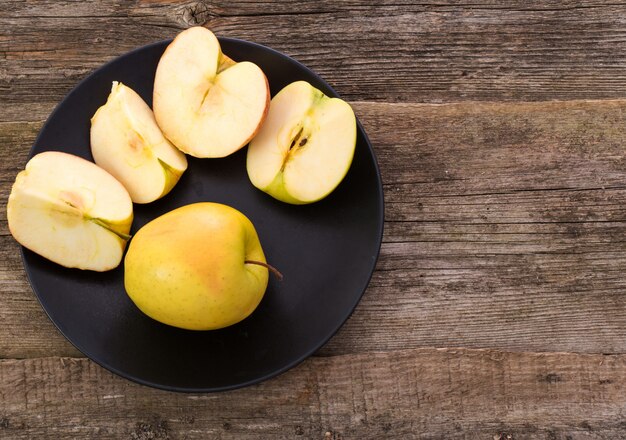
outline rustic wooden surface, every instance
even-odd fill
[[[435,439],[626,439],[626,154],[626,4],[606,1],[506,1],[368,2],[363,0],[307,2],[261,1],[62,1],[0,0],[0,383],[0,438],[202,439],[206,438]],[[35,136],[53,107],[83,77],[103,63],[135,47],[174,36],[180,30],[200,23],[220,35],[247,39],[282,50],[317,71],[350,101],[373,142],[382,173],[386,200],[385,235],[378,266],[361,304],[340,332],[311,359],[275,379],[242,390],[208,395],[184,395],[154,390],[118,378],[89,361],[60,336],[38,304],[26,280],[17,245],[7,231],[5,207],[11,183],[24,164]]]

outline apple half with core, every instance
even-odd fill
[[[10,231],[16,240],[26,248],[54,262],[67,267],[100,271],[111,270],[119,265],[128,239],[133,216],[133,208],[131,198],[123,185],[108,173],[93,163],[72,154],[50,151],[35,155],[17,176],[8,200],[7,218]]]
[[[134,235],[125,258],[125,288],[130,298],[143,313],[162,323],[189,330],[209,330],[222,328],[237,323],[251,314],[257,307],[265,293],[268,283],[268,270],[275,270],[268,265],[254,226],[246,216],[234,208],[219,203],[201,202],[180,207],[149,222]]]
[[[260,131],[250,143],[247,154],[247,173],[253,185],[277,199],[291,204],[305,204],[314,202],[324,198],[334,190],[344,178],[352,162],[356,144],[356,118],[350,105],[338,98],[330,98],[307,82],[298,81],[285,86],[271,101],[269,113]]]
[[[158,124],[167,138],[182,151],[195,157],[206,158],[224,157],[240,149],[255,135],[266,115],[270,99],[269,87],[266,76],[258,66],[250,62],[235,62],[223,55],[219,42],[212,32],[202,27],[192,27],[180,33],[166,49],[157,66],[153,96],[153,109]]]
[[[113,82],[111,92],[106,103],[97,110],[91,120],[91,129],[90,133],[92,154],[96,163],[115,177],[124,185],[135,203],[149,203],[167,194],[176,184],[187,167],[187,160],[184,154],[171,144],[164,136],[157,124],[152,111],[142,98],[132,89],[119,82]]]

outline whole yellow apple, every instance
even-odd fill
[[[266,290],[268,282],[268,266],[256,231],[250,220],[238,210],[222,204],[204,202],[187,205],[166,213],[145,225],[134,235],[125,258],[125,288],[130,298],[142,312],[154,319],[168,325],[193,330],[208,330],[221,328],[237,323],[251,314],[259,304]]]

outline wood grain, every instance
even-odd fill
[[[569,102],[502,104],[464,103],[438,106],[408,104],[386,105],[385,111],[375,111],[379,104],[366,103],[356,106],[378,154],[385,187],[386,209],[386,231],[379,264],[368,291],[352,319],[320,353],[337,354],[343,350],[392,349],[429,345],[442,346],[496,347],[505,349],[621,353],[626,349],[624,255],[626,176],[622,129],[626,110],[625,101],[579,101]]]
[[[354,102],[354,106],[371,139],[379,159],[385,188],[386,206],[385,236],[378,267],[359,307],[341,331],[318,354],[322,356],[408,348],[458,346],[528,351],[568,351],[598,353],[626,353],[625,291],[626,253],[626,165],[623,142],[626,131],[626,100],[535,103],[463,103],[447,105],[395,104]],[[6,230],[5,203],[15,173],[24,166],[29,147],[41,123],[0,123],[0,145],[15,146],[1,150],[4,167],[0,180],[0,252],[4,266],[0,274],[0,290],[11,294],[4,295],[0,316],[8,331],[0,333],[0,357],[76,356],[80,355],[49,324],[34,297],[21,270],[18,248]]]
[[[0,394],[3,404],[0,410],[0,437],[15,439],[50,438],[59,439],[89,438],[108,439],[255,439],[260,438],[283,439],[304,438],[315,439],[538,439],[619,439],[625,431],[624,412],[626,408],[626,356],[583,355],[558,353],[538,354],[455,349],[420,349],[311,359],[287,373],[259,385],[236,391],[205,395],[169,393],[139,386],[113,375],[88,360],[69,358],[46,358],[0,361]]]
[[[287,53],[318,72],[347,99],[384,102],[531,101],[623,97],[626,86],[626,30],[623,25],[626,4],[616,2],[584,1],[499,1],[377,2],[358,0],[344,2],[248,1],[189,1],[185,2],[92,0],[81,2],[4,0],[0,9],[0,103],[3,107],[2,117],[9,115],[41,119],[81,79],[105,62],[141,45],[172,37],[191,25],[206,25],[219,35],[251,40]]]
[[[626,3],[606,0],[463,0],[409,1],[159,0],[1,0],[0,5],[0,355],[0,439],[271,439],[318,438],[327,440],[368,439],[609,440],[626,438],[626,246],[626,155],[623,150],[626,131]],[[14,177],[24,166],[35,136],[55,105],[83,78],[107,61],[142,45],[169,38],[193,25],[204,25],[220,36],[241,38],[279,49],[315,70],[352,104],[370,136],[381,167],[386,198],[385,233],[378,267],[358,308],[338,334],[313,357],[278,378],[241,390],[209,395],[168,393],[130,383],[87,360],[55,330],[29,288],[17,245],[6,227],[6,202]]]

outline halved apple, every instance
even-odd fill
[[[258,130],[267,113],[270,97],[267,80],[261,69],[251,62],[235,62],[223,56],[217,39],[212,32],[202,27],[193,27],[180,33],[168,47],[160,59],[156,73],[153,98],[153,110],[158,124],[167,138],[182,151],[196,157],[224,157],[236,151],[248,143]]]
[[[330,98],[307,82],[299,81],[287,85],[272,100],[267,118],[258,134],[250,143],[247,154],[247,169],[249,177],[254,186],[266,192],[278,200],[294,204],[303,204],[315,202],[325,197],[333,191],[345,177],[353,159],[356,143],[356,118],[350,105],[338,98]]]
[[[8,200],[7,216],[10,232],[19,243],[36,253],[62,266],[99,271],[105,271],[117,267],[121,261],[133,218],[133,210],[131,198],[123,185],[108,173],[93,163],[76,156],[60,152],[45,152],[34,156],[17,176]]]
[[[91,119],[91,150],[96,164],[110,173],[124,185],[135,203],[149,203],[167,194],[176,184],[187,167],[187,160],[184,154],[171,144],[164,136],[157,124],[152,111],[142,98],[132,89],[119,82],[113,82],[112,89],[106,104],[100,107]]]

